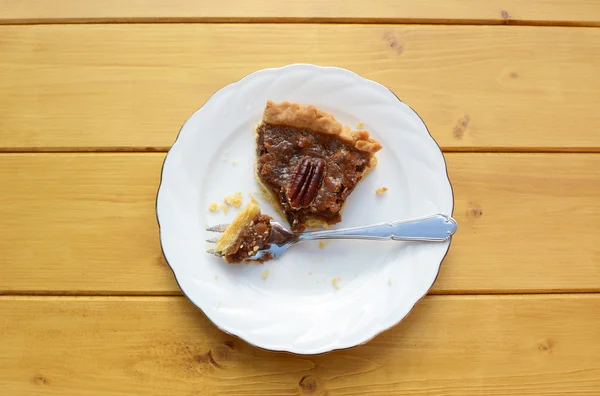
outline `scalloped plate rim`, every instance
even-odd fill
[[[201,312],[216,327],[222,332],[240,339],[257,348],[274,352],[286,352],[301,355],[315,355],[328,353],[338,350],[344,350],[356,347],[367,343],[382,333],[391,329],[399,324],[410,315],[416,306],[429,292],[438,278],[442,264],[448,253],[451,245],[452,239],[448,242],[445,252],[438,265],[437,273],[431,284],[425,293],[413,303],[407,313],[390,326],[379,330],[362,341],[353,345],[344,346],[336,348],[307,351],[291,348],[274,348],[253,343],[234,331],[228,330],[221,326],[198,304],[188,294],[181,285],[179,277],[175,269],[169,260],[165,251],[163,240],[163,229],[161,225],[159,210],[159,199],[162,190],[164,178],[164,170],[170,155],[181,143],[180,137],[188,122],[198,114],[205,110],[208,103],[221,93],[234,88],[250,78],[264,73],[284,71],[291,68],[302,67],[336,70],[353,75],[353,77],[378,86],[390,92],[402,104],[415,114],[420,119],[428,134],[430,141],[434,143],[438,150],[437,154],[441,157],[444,168],[446,179],[450,188],[451,200],[450,216],[454,211],[454,190],[448,174],[447,164],[440,146],[431,134],[424,121],[415,110],[400,99],[398,95],[389,88],[379,82],[363,77],[357,73],[341,67],[333,66],[324,66],[307,63],[294,63],[279,67],[263,68],[248,74],[216,91],[196,110],[190,115],[182,125],[173,143],[166,154],[161,166],[160,177],[155,203],[155,212],[159,229],[159,242],[162,254],[172,273],[180,290],[185,298]]]

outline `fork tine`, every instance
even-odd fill
[[[215,238],[206,239],[206,242],[211,243],[217,243],[217,242],[219,238],[217,237],[213,237]]]
[[[224,232],[229,225],[230,224],[219,224],[211,227],[206,228],[206,231],[213,232]]]
[[[207,250],[207,254],[208,253],[220,258],[220,257],[224,256],[223,255],[219,253],[212,249],[208,249],[210,250]]]

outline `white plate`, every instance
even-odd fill
[[[435,280],[450,243],[427,243],[352,241],[333,241],[321,249],[316,242],[294,246],[279,259],[262,264],[230,265],[204,252],[210,247],[204,240],[213,236],[205,231],[205,226],[231,221],[238,211],[211,213],[207,209],[212,201],[221,202],[226,194],[241,191],[247,204],[249,192],[259,190],[252,174],[255,151],[253,129],[260,120],[267,99],[312,104],[332,114],[341,122],[354,128],[359,120],[383,145],[377,168],[361,182],[349,198],[340,228],[425,216],[438,213],[452,215],[453,196],[442,153],[418,115],[385,87],[344,69],[309,65],[291,65],[286,67],[258,71],[220,90],[186,121],[165,160],[157,201],[157,211],[163,252],[184,294],[222,330],[235,335],[258,347],[302,354],[314,354],[359,345],[398,323],[427,292]],[[264,212],[281,220],[266,202],[260,205]],[[390,189],[384,196],[376,196],[375,191],[381,185]],[[339,291],[333,286],[332,279],[338,277]]]

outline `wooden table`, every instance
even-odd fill
[[[599,395],[600,391],[600,28],[600,1],[592,0],[431,0],[381,1],[348,0],[238,1],[180,0],[97,1],[61,0],[0,0],[0,343],[0,395],[441,395]],[[216,90],[258,69],[298,62],[342,66],[388,86],[421,115],[444,151],[455,193],[455,214],[461,226],[435,286],[407,320],[362,347],[318,356],[300,356],[262,351],[220,332],[182,296],[160,251],[154,205],[162,161],[182,122]]]

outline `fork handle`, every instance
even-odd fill
[[[388,223],[383,223],[367,226],[334,230],[307,232],[299,233],[299,241],[303,241],[325,239],[357,239],[411,241],[427,241],[440,242],[447,241],[457,231],[457,223],[453,218],[442,214],[438,214],[429,217]]]

